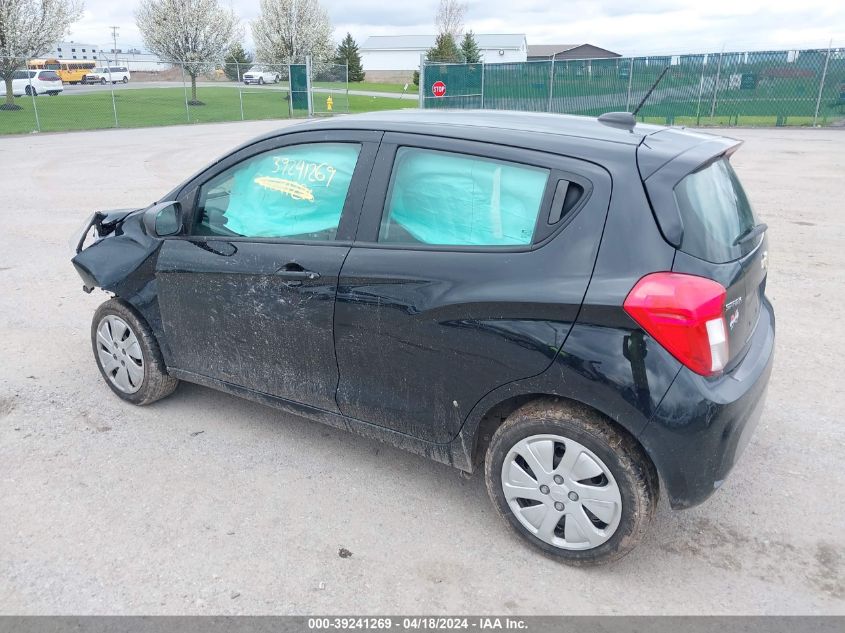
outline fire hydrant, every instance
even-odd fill
[[[326,104],[327,108],[328,111],[332,111],[333,107],[333,100],[331,96],[328,96],[326,100]]]

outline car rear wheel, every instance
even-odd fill
[[[263,77],[259,77],[258,82],[259,85],[263,85],[265,83],[263,79]]]
[[[549,556],[571,565],[582,566],[612,562],[628,554],[644,537],[656,508],[659,482],[651,463],[635,440],[594,411],[581,405],[545,400],[526,405],[511,415],[494,434],[486,454],[485,475],[488,492],[498,512],[514,532]]]
[[[37,90],[32,86],[27,85],[25,89],[25,92],[27,96],[37,96],[38,94]]]
[[[106,382],[115,394],[127,401],[139,405],[146,405],[163,398],[172,393],[178,384],[178,380],[168,375],[157,343],[148,325],[129,305],[117,299],[111,299],[100,306],[95,313],[92,323],[91,337],[94,354],[98,367]]]

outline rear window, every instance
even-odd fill
[[[749,244],[737,245],[736,241],[757,224],[754,214],[740,182],[728,160],[722,158],[686,176],[675,188],[675,194],[684,229],[680,250],[696,257],[715,263],[722,263],[736,259],[756,247],[756,239]]]
[[[53,71],[42,71],[39,78],[46,80],[51,80],[60,79],[59,75]]]

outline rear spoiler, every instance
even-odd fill
[[[676,248],[680,247],[683,239],[683,226],[674,195],[674,188],[686,176],[719,158],[729,156],[739,148],[743,141],[723,137],[685,132],[676,132],[672,130],[666,130],[646,137],[637,150],[638,165],[642,179],[658,225],[663,237]]]

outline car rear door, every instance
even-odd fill
[[[340,380],[336,397],[342,414],[432,442],[447,442],[456,435],[473,406],[488,392],[508,382],[541,373],[551,364],[575,320],[589,281],[607,211],[611,188],[609,173],[594,164],[561,156],[454,139],[392,133],[384,136],[368,190],[357,237],[341,271],[335,313],[335,338]]]
[[[225,159],[194,180],[179,196],[188,211],[187,236],[164,240],[156,265],[157,292],[170,363],[178,370],[336,413],[335,394],[338,376],[332,330],[337,279],[353,237],[380,133],[335,131],[289,134],[251,146]]]

